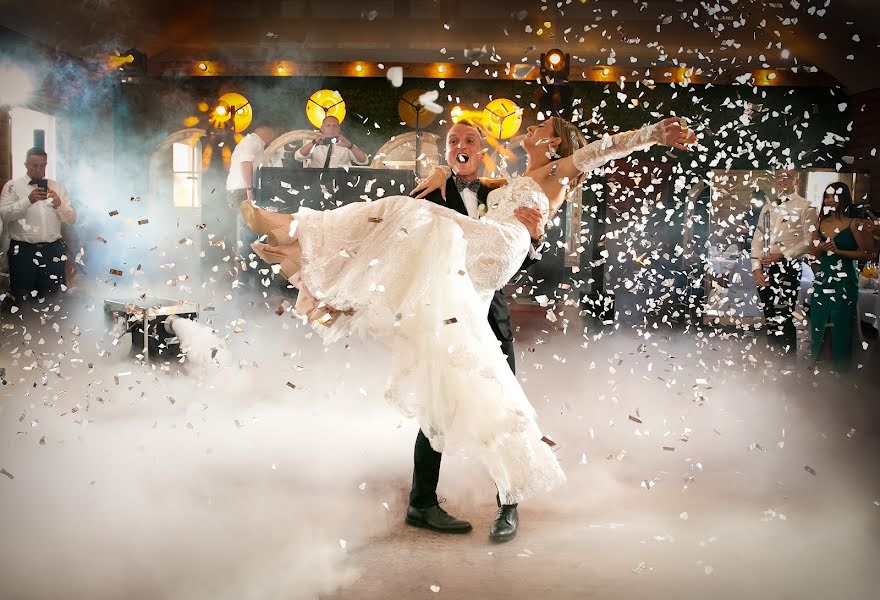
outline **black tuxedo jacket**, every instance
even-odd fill
[[[488,315],[488,320],[498,340],[506,347],[513,339],[513,334],[509,308],[502,290],[496,290],[491,303]],[[452,178],[448,178],[446,185],[446,201],[442,198],[440,190],[435,190],[424,198],[439,205],[448,207],[464,215],[468,214],[466,206]],[[485,204],[490,189],[481,183],[477,195],[479,201]],[[522,265],[523,270],[535,262],[534,258],[527,257]]]

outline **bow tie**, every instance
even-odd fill
[[[29,185],[39,185],[39,183],[43,180],[39,179],[31,179],[29,183]]]
[[[467,182],[457,177],[453,179],[459,193],[462,193],[464,189],[469,189],[475,194],[477,194],[480,186],[480,183],[478,179],[470,182]]]

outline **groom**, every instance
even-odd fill
[[[478,218],[485,213],[487,197],[491,189],[477,176],[482,157],[482,137],[478,125],[463,118],[450,128],[446,137],[446,161],[453,169],[455,175],[447,180],[444,200],[442,191],[438,189],[425,196],[426,200],[442,205],[473,218]],[[446,533],[467,533],[473,528],[469,522],[454,518],[440,507],[436,492],[442,455],[433,449],[424,433],[420,430],[415,443],[413,480],[406,520],[409,525]],[[511,370],[515,372],[513,337],[509,308],[502,292],[496,291],[490,306],[488,321],[506,356]],[[514,538],[518,524],[517,504],[501,505],[498,499],[499,507],[495,520],[490,528],[490,539],[495,542],[505,542]],[[522,265],[524,269],[540,258],[535,248],[543,237],[545,222],[539,210],[528,208],[518,208],[515,215],[528,229],[533,241],[529,256]]]

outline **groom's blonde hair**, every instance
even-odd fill
[[[447,136],[452,127],[456,125],[460,125],[472,128],[478,133],[481,143],[483,143],[485,137],[484,132],[479,124],[469,118],[465,117],[460,119],[451,125],[449,131],[447,131]]]

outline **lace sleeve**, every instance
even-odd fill
[[[606,135],[600,140],[595,141],[576,151],[572,156],[574,166],[583,173],[588,173],[612,160],[624,157],[634,151],[646,149],[654,144],[662,142],[664,128],[662,123],[656,123],[636,130],[621,133],[610,136]]]

